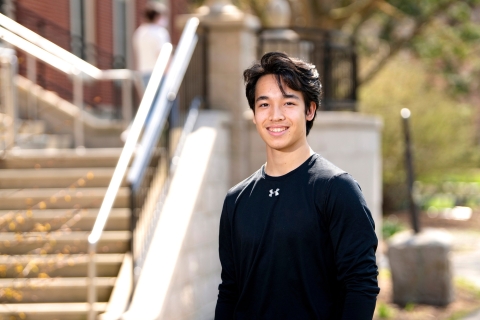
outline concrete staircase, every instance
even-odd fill
[[[22,149],[42,149],[61,148],[59,149],[70,148],[73,146],[73,137],[69,134],[53,134],[47,133],[46,122],[42,120],[29,120],[17,119],[16,128],[15,147]],[[0,148],[3,150],[6,146],[6,141],[5,143],[7,128],[6,121],[11,122],[10,118],[4,114],[0,114]]]
[[[120,153],[122,149],[85,149],[79,154],[73,149],[45,149],[41,150],[13,150],[0,163],[0,319],[86,319],[88,310],[87,299],[87,236],[91,230]],[[97,302],[95,308],[99,313],[104,312],[125,254],[129,250],[130,230],[129,191],[124,182],[97,249]]]

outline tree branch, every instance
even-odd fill
[[[350,17],[354,14],[359,12],[365,9],[369,6],[373,4],[379,0],[359,0],[353,2],[349,5],[345,7],[332,9],[328,14],[328,18],[335,20],[344,19],[346,19]]]
[[[390,4],[385,1],[386,0],[382,0],[375,3],[376,7],[383,12],[397,19],[401,19],[409,17],[409,16],[402,11]]]
[[[415,22],[415,27],[410,35],[399,40],[395,43],[391,45],[389,53],[382,58],[368,71],[366,75],[362,77],[359,81],[359,86],[364,84],[373,79],[376,74],[385,66],[389,59],[395,55],[409,42],[416,36],[421,33],[424,27],[439,14],[447,10],[450,6],[456,2],[456,0],[451,0],[445,2],[428,15],[420,18]]]

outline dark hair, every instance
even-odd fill
[[[306,134],[308,135],[314,121],[316,114],[316,110],[320,107],[321,84],[319,80],[319,75],[314,65],[297,58],[292,58],[281,52],[270,52],[263,55],[260,61],[255,63],[253,66],[245,70],[243,74],[246,87],[246,96],[250,107],[255,113],[255,91],[257,82],[262,76],[271,74],[275,76],[282,94],[286,94],[282,85],[283,83],[293,90],[302,92],[305,103],[305,113],[309,108],[312,101],[316,106],[313,119],[306,122]]]
[[[149,22],[154,22],[158,17],[162,15],[166,12],[166,8],[163,4],[153,1],[149,1],[145,6],[144,11],[144,15],[145,19]]]

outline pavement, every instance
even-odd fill
[[[449,230],[453,237],[453,243],[451,259],[455,277],[460,277],[465,279],[479,288],[480,288],[480,231],[461,231]],[[476,311],[461,320],[480,320],[480,310]]]

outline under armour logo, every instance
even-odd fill
[[[269,190],[270,194],[269,193],[269,197],[271,197],[275,194],[276,197],[277,195],[278,197],[279,193],[278,191],[281,189],[277,188],[275,191],[272,189]]]

